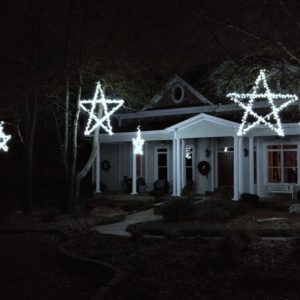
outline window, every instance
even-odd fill
[[[193,148],[190,146],[186,146],[185,151],[185,160],[186,178],[186,183],[194,181],[193,180]]]
[[[157,175],[158,179],[163,179],[168,180],[168,148],[157,148]]]
[[[267,149],[268,161],[268,183],[297,183],[297,145],[269,145]]]

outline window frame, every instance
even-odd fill
[[[270,184],[298,184],[299,180],[299,167],[298,169],[299,161],[298,163],[299,155],[298,157],[299,149],[299,145],[295,142],[290,142],[292,143],[271,144],[267,144],[266,147],[266,152],[267,158],[266,156],[267,168],[267,183]],[[292,169],[292,167],[286,167],[284,163],[285,159],[285,156],[284,156],[286,152],[295,152],[296,154],[296,162],[295,169],[296,167],[297,178],[296,182],[286,182],[285,179],[285,170],[290,169]],[[274,169],[275,167],[273,166],[269,166],[269,152],[279,152],[280,154],[280,166],[278,167],[280,170],[280,181],[276,182],[270,182],[269,179],[269,169]],[[270,149],[268,148],[273,146],[277,146],[279,148]],[[290,146],[296,146],[293,148],[283,148]]]
[[[169,161],[170,153],[170,147],[167,145],[163,145],[165,146],[155,146],[155,151],[154,168],[154,179],[155,181],[159,179],[158,177],[159,171],[158,161],[158,157],[159,153],[166,153],[167,156],[166,159],[167,166],[166,164],[167,174],[167,180],[170,181],[170,165]],[[159,152],[158,149],[166,149],[166,152]],[[164,167],[165,166],[160,166],[162,167]]]

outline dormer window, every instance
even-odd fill
[[[184,97],[184,90],[182,86],[178,83],[176,84],[172,87],[172,99],[175,104],[177,104],[181,103]]]

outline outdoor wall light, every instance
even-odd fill
[[[210,150],[207,148],[205,151],[206,157],[209,157],[210,155]]]
[[[244,148],[244,156],[247,157],[248,157],[249,153],[249,150],[246,148]]]

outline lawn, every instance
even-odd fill
[[[66,299],[79,300],[90,299],[94,293],[102,284],[106,282],[105,274],[100,274],[97,272],[74,267],[70,268],[58,254],[57,248],[65,239],[55,234],[38,233],[6,234],[0,233],[0,266],[0,299],[4,300],[19,299],[44,299],[42,300]]]
[[[300,248],[292,241],[275,241],[245,240],[241,237],[232,236],[225,239],[211,240],[200,238],[180,238],[158,239],[130,238],[90,234],[84,236],[74,244],[69,250],[77,254],[109,263],[123,270],[125,275],[121,283],[109,292],[105,299],[218,299],[298,299],[300,291]]]

